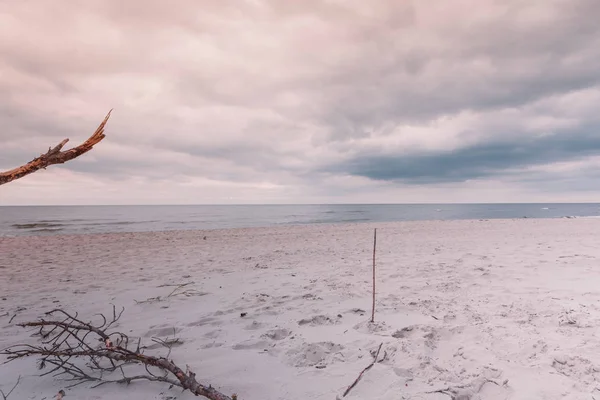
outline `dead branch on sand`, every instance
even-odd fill
[[[163,297],[161,296],[152,297],[145,300],[138,301],[134,299],[137,304],[151,303],[158,302],[177,296],[183,296],[187,297],[196,296],[203,296],[207,293],[199,291],[195,289],[184,289],[189,285],[195,282],[189,282],[181,284],[168,284],[158,285],[159,288],[163,287],[176,286],[168,295]]]
[[[0,351],[7,359],[6,363],[19,359],[32,356],[39,357],[39,369],[49,366],[50,370],[41,375],[67,376],[66,380],[72,383],[69,388],[90,381],[94,388],[107,383],[130,383],[140,380],[163,382],[187,390],[198,396],[203,396],[212,400],[235,400],[235,396],[230,397],[218,391],[210,385],[206,386],[198,382],[194,373],[187,367],[185,372],[173,362],[166,357],[144,355],[139,339],[135,348],[131,345],[129,336],[114,329],[124,311],[124,307],[119,313],[114,306],[111,320],[100,314],[101,322],[95,324],[79,319],[78,314],[72,315],[61,309],[50,311],[44,315],[57,319],[49,320],[42,318],[38,321],[19,324],[19,326],[39,328],[38,334],[41,338],[41,345],[20,344]],[[146,371],[133,376],[126,374],[125,369],[130,370],[136,366]],[[113,375],[121,373],[117,378]]]
[[[359,375],[351,385],[347,388],[342,397],[345,397],[358,383],[362,377],[364,373],[374,366],[373,365],[377,362],[377,360],[383,343],[381,343],[377,351],[371,364],[370,364],[365,368],[363,369]]]
[[[19,384],[20,382],[21,376],[19,376],[17,380],[17,381],[9,392],[5,394],[1,389],[0,392],[1,397],[2,395],[2,400],[8,400],[8,398]]]
[[[80,145],[74,148],[65,151],[61,151],[64,146],[70,139],[65,139],[53,148],[49,148],[48,152],[43,154],[24,165],[5,172],[0,172],[0,185],[8,183],[12,181],[23,177],[41,169],[45,169],[51,165],[64,163],[82,155],[90,150],[105,137],[104,132],[104,128],[111,114],[111,110],[93,134],[84,142]]]
[[[505,380],[502,385],[493,380],[481,377],[476,379],[472,382],[468,384],[451,387],[440,389],[433,391],[425,392],[428,394],[438,393],[447,395],[453,400],[472,398],[473,395],[479,393],[483,388],[484,384],[490,383],[502,387],[507,386],[509,380]]]

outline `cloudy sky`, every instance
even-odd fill
[[[600,3],[596,0],[191,0],[154,1],[146,0],[0,0],[0,171],[23,164],[68,136],[73,146],[86,139],[112,107],[106,139],[89,153],[62,166],[54,166],[0,188],[0,204],[111,204],[528,202],[600,201]]]

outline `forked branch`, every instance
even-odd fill
[[[236,396],[229,397],[209,385],[203,385],[196,380],[196,375],[188,367],[184,371],[171,360],[166,357],[144,355],[140,341],[134,346],[130,344],[130,338],[124,333],[114,330],[124,310],[118,312],[113,305],[112,319],[100,314],[101,322],[95,324],[86,321],[61,309],[56,309],[45,314],[52,319],[42,319],[38,321],[18,324],[23,327],[37,327],[42,342],[38,345],[21,344],[0,351],[7,358],[7,362],[26,357],[39,357],[39,369],[50,368],[44,375],[66,376],[73,387],[86,382],[92,382],[94,387],[109,383],[129,383],[140,380],[164,382],[191,392],[197,396],[203,396],[212,400],[235,400]],[[126,375],[124,366],[130,371],[137,366],[140,372],[132,376]]]
[[[111,110],[93,134],[84,142],[80,145],[71,149],[65,151],[61,151],[64,146],[70,139],[65,139],[55,147],[50,149],[44,154],[43,154],[24,165],[5,172],[0,172],[0,185],[4,184],[23,177],[39,170],[55,164],[61,164],[71,160],[89,151],[105,137],[104,128],[111,114]]]

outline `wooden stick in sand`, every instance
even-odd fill
[[[375,313],[376,287],[376,280],[375,282],[376,276],[376,244],[377,234],[377,230],[375,227],[374,234],[373,256],[373,282],[372,295],[373,299],[372,300],[372,316],[371,321],[373,324],[374,320]]]

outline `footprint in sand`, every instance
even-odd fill
[[[319,342],[317,343],[305,343],[298,347],[291,350],[286,353],[289,357],[289,363],[296,367],[310,367],[318,365],[327,365],[337,360],[342,361],[344,356],[340,353],[344,348],[344,346],[330,342]]]
[[[581,381],[585,381],[585,377],[589,376],[593,381],[594,375],[598,369],[590,360],[577,356],[558,355],[553,358],[552,367],[559,373],[568,377],[574,377]]]
[[[409,326],[396,331],[391,336],[398,339],[405,339],[410,338],[411,346],[417,348],[422,345],[432,350],[436,349],[440,340],[442,339],[442,334],[437,328],[426,325],[412,325],[414,326]],[[452,333],[448,333],[447,335]]]
[[[190,327],[209,325],[214,326],[220,325],[220,320],[216,318],[212,317],[206,317],[191,323],[189,323],[185,326]]]
[[[219,328],[218,330],[214,330],[207,333],[203,335],[203,337],[211,339],[215,339],[215,338],[219,337],[222,331]]]
[[[298,325],[302,326],[307,325],[314,326],[329,325],[333,325],[339,323],[339,317],[335,318],[330,317],[325,315],[318,315],[316,316],[311,317],[313,318],[306,319],[302,319],[298,321]]]
[[[266,338],[277,341],[282,340],[288,337],[291,333],[289,330],[281,328],[282,329],[277,329],[271,330],[262,335],[261,337]]]
[[[271,345],[268,341],[262,340],[257,340],[251,339],[237,344],[232,347],[235,350],[240,350],[261,349],[265,349],[271,346]]]
[[[392,334],[392,337],[397,338],[406,338],[412,335],[416,327],[412,326],[408,326],[398,330]]]
[[[173,336],[181,331],[181,329],[165,324],[163,325],[151,326],[149,330],[142,337],[156,337]]]
[[[253,322],[246,326],[244,329],[249,330],[257,330],[263,327],[265,325],[257,321],[253,321]]]

